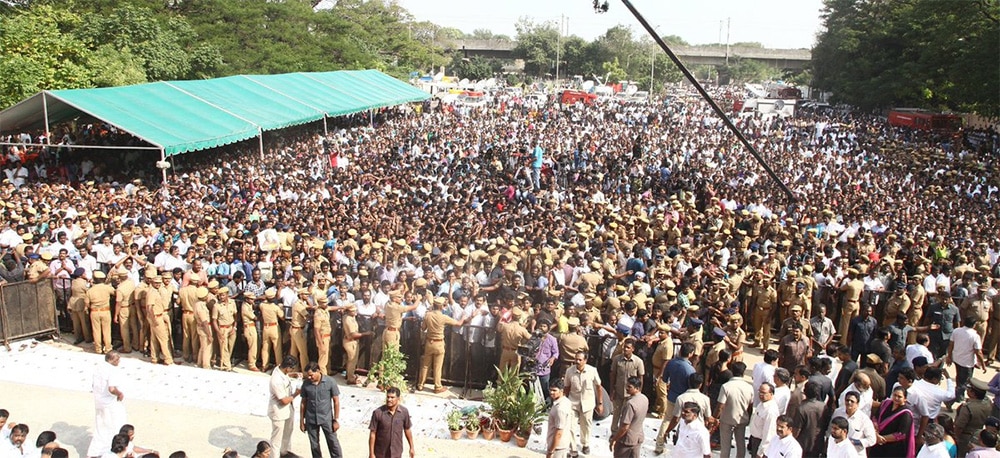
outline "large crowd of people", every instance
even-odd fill
[[[400,345],[402,320],[418,321],[423,331],[417,391],[430,379],[440,393],[446,327],[474,326],[468,339],[492,339],[489,365],[519,366],[525,342],[543,336],[533,369],[544,387],[558,379],[583,438],[570,440],[571,451],[589,453],[589,410],[602,407],[577,362],[592,335],[602,336],[607,365],[595,381],[609,392],[615,432],[634,395],[648,394],[650,415],[664,418],[656,445],[660,451],[676,429],[685,448],[701,445],[691,434],[710,434],[723,455],[770,456],[770,447],[799,447],[809,456],[917,456],[951,438],[959,453],[996,446],[997,407],[984,394],[1000,390],[1000,383],[972,383],[974,373],[998,359],[1000,262],[999,135],[988,129],[945,134],[895,129],[876,116],[840,111],[802,111],[792,118],[746,115],[735,120],[796,199],[789,201],[702,101],[678,97],[655,103],[533,104],[510,95],[476,108],[425,103],[337,121],[327,136],[314,124],[265,136],[265,155],[246,143],[177,157],[166,184],[140,153],[91,152],[77,137],[132,142],[101,123],[63,127],[60,146],[5,146],[6,178],[0,188],[0,245],[5,251],[0,273],[5,283],[51,281],[63,322],[96,352],[143,352],[154,363],[270,371],[290,353],[304,370],[314,359],[321,373],[331,374],[330,349],[343,349],[347,383],[357,383],[358,343],[377,333],[383,348]],[[760,348],[765,361],[749,369],[742,358],[747,345]],[[942,403],[956,413],[953,425],[942,412]],[[44,135],[25,133],[10,139],[45,139]],[[361,330],[359,318],[378,324]]]

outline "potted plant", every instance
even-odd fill
[[[469,439],[477,439],[480,433],[481,429],[480,420],[478,416],[474,414],[468,417],[465,425],[466,429],[466,433]]]
[[[488,414],[484,414],[479,417],[480,424],[480,428],[482,432],[483,438],[488,441],[493,439],[496,432],[493,418]]]
[[[399,388],[401,392],[407,391],[407,388],[404,376],[406,369],[406,356],[397,348],[393,346],[389,346],[382,352],[381,359],[375,364],[374,364],[369,372],[371,381],[374,381],[380,390],[385,390],[390,387],[394,387]]]
[[[490,406],[493,422],[501,441],[508,442],[513,434],[513,430],[517,427],[516,423],[512,418],[512,409],[518,396],[522,391],[523,377],[515,366],[502,370],[498,369],[498,378],[496,383],[488,382],[486,387],[483,391],[484,402]]]
[[[545,418],[545,413],[544,404],[537,399],[534,392],[524,388],[519,394],[517,398],[512,412],[516,423],[515,430],[515,436],[516,442],[519,447],[526,447],[530,435],[535,424],[541,421]]]
[[[446,422],[451,435],[452,439],[456,440],[460,438],[462,434],[463,425],[462,418],[462,412],[458,409],[453,409],[446,415]]]

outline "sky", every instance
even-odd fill
[[[729,42],[758,42],[769,48],[812,48],[821,25],[820,14],[823,0],[633,0],[633,4],[661,36],[676,35],[692,44],[725,43],[728,23]],[[419,21],[429,21],[445,27],[455,27],[469,34],[476,29],[489,29],[495,34],[516,35],[515,24],[521,17],[529,17],[535,23],[550,21],[559,22],[562,15],[569,35],[577,35],[590,42],[617,24],[629,26],[637,36],[645,36],[645,31],[620,0],[607,0],[610,7],[608,13],[598,14],[594,12],[592,0],[495,0],[491,1],[429,0],[396,0]]]

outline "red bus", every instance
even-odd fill
[[[888,119],[889,125],[900,127],[906,127],[919,130],[942,132],[957,132],[962,126],[963,119],[960,116],[952,114],[937,113],[925,110],[900,108],[889,111]]]

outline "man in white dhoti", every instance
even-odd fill
[[[117,351],[110,351],[105,356],[105,364],[101,364],[94,374],[92,385],[95,403],[95,424],[93,438],[87,453],[87,457],[100,457],[111,450],[112,440],[115,435],[119,433],[120,428],[127,423],[126,411],[123,402],[124,396],[121,384],[124,378],[119,368],[120,356]]]

